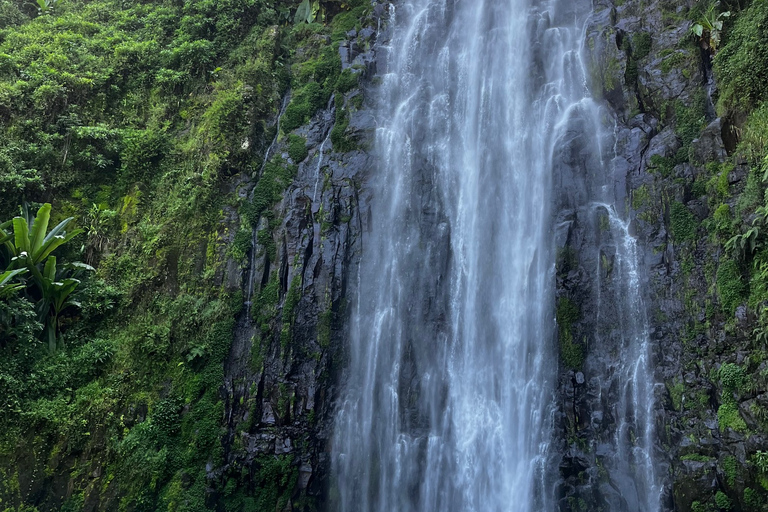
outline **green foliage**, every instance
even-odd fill
[[[324,10],[320,4],[319,0],[303,0],[298,7],[295,14],[294,23],[313,23],[318,16],[319,15],[324,18]]]
[[[24,206],[25,217],[15,217],[11,223],[7,222],[0,224],[0,264],[5,263],[9,270],[0,275],[0,300],[23,288],[27,298],[35,302],[39,320],[43,324],[50,352],[56,349],[59,328],[59,318],[63,310],[70,306],[79,306],[73,295],[81,282],[78,278],[85,271],[94,271],[92,267],[79,262],[70,263],[61,268],[57,268],[57,259],[51,253],[83,231],[77,230],[67,233],[65,229],[73,219],[65,219],[48,233],[48,226],[51,214],[51,205],[47,202],[38,211],[34,219],[28,214],[27,205]],[[0,332],[11,329],[11,325],[19,322],[20,316],[8,314],[8,324],[0,325]],[[13,283],[13,279],[21,279],[21,282]],[[6,230],[12,225],[13,233]]]
[[[708,462],[712,460],[712,458],[708,456],[700,454],[686,454],[680,458],[681,460],[686,461],[704,462]]]
[[[715,222],[715,228],[719,234],[723,234],[728,233],[730,230],[732,220],[731,217],[730,206],[727,204],[722,204],[718,206],[713,215],[713,218]]]
[[[305,160],[308,155],[308,150],[306,146],[306,138],[293,134],[289,134],[288,139],[288,153],[292,161],[297,164]]]
[[[695,240],[698,227],[698,223],[693,215],[685,205],[676,201],[671,204],[670,213],[670,231],[673,237],[676,242],[682,242]]]
[[[346,152],[353,151],[357,146],[357,142],[346,133],[349,123],[349,114],[347,108],[341,96],[337,96],[336,107],[336,121],[332,130],[330,136],[334,149],[339,152]]]
[[[750,510],[760,510],[764,503],[764,502],[759,493],[747,486],[744,490],[744,503],[748,508]]]
[[[761,451],[757,451],[751,458],[751,462],[757,469],[761,474],[768,474],[768,452]]]
[[[675,130],[676,134],[680,138],[682,145],[675,158],[677,164],[688,161],[691,142],[698,137],[702,129],[706,124],[707,100],[706,95],[703,89],[697,89],[690,99],[690,104],[686,104],[681,101],[676,101],[674,105],[674,110],[676,123]]]
[[[754,166],[755,170],[759,170],[759,167],[766,169],[765,159],[768,154],[768,103],[763,102],[754,110],[750,112],[746,122],[741,132],[741,136],[739,146],[739,151],[746,156]],[[767,177],[763,174],[761,181],[765,182]],[[757,200],[763,200],[762,196]]]
[[[298,478],[297,468],[293,464],[293,457],[288,455],[273,457],[266,456],[259,461],[259,468],[256,474],[255,481],[258,490],[255,497],[256,510],[282,510],[290,498],[290,494],[295,485]]]
[[[15,351],[20,351],[28,353],[33,349],[44,326],[38,321],[39,317],[32,302],[25,298],[12,294],[4,299],[0,296],[0,348],[10,348]]]
[[[10,276],[15,285],[0,302],[0,472],[31,461],[47,465],[45,478],[65,482],[72,494],[63,507],[75,510],[84,503],[97,503],[119,510],[207,510],[212,492],[221,497],[231,490],[224,504],[246,510],[283,510],[292,499],[299,475],[291,457],[268,457],[254,461],[250,476],[235,470],[218,480],[207,479],[206,467],[223,468],[224,405],[220,393],[226,359],[243,298],[225,293],[221,285],[227,253],[245,258],[254,232],[273,263],[275,258],[275,207],[297,170],[278,158],[267,163],[254,189],[253,201],[240,205],[244,225],[231,227],[227,213],[232,206],[222,192],[231,189],[232,175],[261,169],[281,99],[290,85],[295,93],[280,125],[297,127],[327,105],[334,91],[346,91],[357,77],[342,73],[338,48],[327,40],[360,23],[370,4],[362,0],[338,3],[327,11],[343,10],[326,26],[315,23],[291,26],[292,5],[275,0],[193,0],[186,2],[124,2],[105,0],[59,2],[54,16],[34,16],[34,6],[0,0],[0,218],[11,218],[25,197],[40,204],[54,199],[53,225],[71,217],[65,229],[86,228],[82,244],[66,243],[55,250],[56,261],[42,258],[35,264],[44,280],[37,284],[30,268]],[[45,287],[79,278],[65,262],[80,258],[96,266],[96,275],[77,285],[79,308],[61,309],[74,295],[50,293],[50,311],[59,310],[60,349],[51,355],[35,338],[43,328],[34,308]],[[264,340],[275,339],[287,324],[289,330],[300,295],[300,283],[286,290],[280,317],[281,284],[274,269],[270,280],[254,293],[252,308]],[[7,269],[6,241],[0,243],[1,275]],[[102,475],[94,478],[90,464],[97,452]],[[30,247],[35,243],[34,224],[26,223]],[[229,248],[229,229],[238,229]]]
[[[690,30],[694,35],[700,39],[704,48],[710,51],[714,54],[718,49],[720,42],[724,19],[730,17],[731,13],[729,11],[719,12],[719,0],[710,4],[705,14],[692,25]]]
[[[722,385],[724,390],[728,392],[737,392],[742,391],[746,383],[747,376],[743,368],[735,363],[724,363],[718,371],[718,376]]]
[[[730,511],[733,507],[733,503],[731,499],[725,494],[721,491],[717,491],[715,495],[715,503],[720,510],[726,511]]]
[[[302,277],[298,273],[291,281],[287,294],[286,294],[282,310],[281,348],[286,352],[292,338],[292,327],[295,309],[301,297],[302,287]]]
[[[721,431],[724,431],[729,428],[737,432],[743,433],[747,432],[747,428],[746,424],[740,415],[736,402],[731,397],[724,397],[723,402],[718,409],[717,413],[719,426]]]
[[[560,297],[557,303],[556,315],[560,344],[560,355],[564,365],[568,368],[573,369],[580,369],[583,364],[583,349],[581,345],[574,341],[573,334],[573,324],[579,320],[580,316],[580,311],[577,305],[572,301],[565,297]]]
[[[691,512],[709,512],[709,509],[699,501],[693,501],[691,505]]]
[[[714,61],[714,68],[721,90],[718,108],[722,112],[735,108],[750,110],[766,98],[765,85],[768,81],[768,47],[765,43],[768,29],[768,3],[761,1],[756,1],[740,13],[728,35],[725,43]]]
[[[281,128],[285,134],[296,129],[309,121],[310,117],[319,109],[326,105],[330,96],[317,82],[311,82],[297,91],[296,91],[281,120]]]
[[[732,314],[738,305],[743,301],[746,287],[742,279],[741,273],[735,261],[730,259],[726,259],[720,263],[717,270],[716,279],[716,283],[717,291],[722,309],[727,313]]]
[[[359,75],[350,69],[344,69],[336,81],[335,88],[337,92],[344,94],[352,90],[358,86]]]
[[[674,379],[671,383],[667,383],[667,388],[671,398],[674,409],[678,411],[682,410],[682,404],[683,394],[685,390],[684,382],[680,379]]]
[[[652,41],[651,34],[647,32],[640,32],[632,35],[632,45],[633,57],[638,60],[643,59],[648,56],[651,50],[651,45]]]
[[[259,217],[266,212],[276,203],[282,198],[282,194],[289,184],[295,175],[297,168],[284,162],[280,157],[277,157],[264,166],[264,171],[257,183],[254,189],[252,202],[246,206],[244,212],[246,218],[253,227],[257,226]]]
[[[729,487],[733,487],[735,484],[738,471],[738,462],[734,456],[728,456],[723,459],[722,467]]]
[[[656,154],[651,156],[649,170],[651,172],[657,173],[664,178],[671,176],[677,162],[674,158],[664,157]]]

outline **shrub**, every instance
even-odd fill
[[[716,277],[716,286],[721,306],[725,312],[732,314],[737,306],[742,302],[746,289],[741,273],[735,261],[728,259],[721,262],[717,270]]]
[[[306,146],[306,139],[300,136],[291,133],[288,137],[288,153],[293,162],[297,164],[303,161],[308,156],[308,150]]]

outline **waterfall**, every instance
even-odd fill
[[[376,150],[380,164],[370,188],[375,192],[350,319],[350,343],[333,441],[332,509],[348,512],[556,511],[557,464],[551,451],[558,367],[555,325],[555,241],[553,224],[556,210],[585,208],[601,196],[605,180],[588,178],[608,172],[598,107],[590,98],[581,59],[585,20],[592,9],[589,0],[400,0],[391,8],[391,37],[380,48],[386,63],[381,73]],[[566,174],[576,185],[554,197]],[[587,156],[569,158],[563,147]]]
[[[607,440],[612,449],[603,461],[613,485],[618,489],[624,501],[613,504],[613,510],[657,512],[660,508],[661,490],[652,457],[654,430],[654,401],[655,385],[650,357],[650,327],[642,297],[637,242],[631,235],[629,223],[621,219],[612,205],[594,202],[591,210],[602,223],[602,231],[596,244],[599,249],[599,267],[596,271],[599,315],[608,309],[610,318],[603,321],[598,317],[595,339],[595,350],[618,350],[622,363],[617,365],[619,389],[619,396],[615,403],[617,425],[613,439]]]

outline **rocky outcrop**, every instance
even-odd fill
[[[590,69],[590,87],[611,112],[615,125],[615,149],[612,182],[618,207],[624,204],[639,251],[640,272],[643,278],[656,383],[654,425],[656,441],[652,451],[659,481],[663,486],[662,504],[663,510],[754,510],[758,475],[749,457],[766,447],[762,423],[753,413],[762,411],[760,383],[753,392],[724,386],[720,371],[724,364],[747,365],[751,348],[750,335],[754,320],[744,305],[724,306],[724,298],[713,290],[720,270],[730,264],[720,242],[705,234],[713,215],[712,206],[722,199],[721,211],[734,211],[747,181],[748,166],[723,164],[729,157],[726,144],[732,136],[724,121],[715,117],[711,99],[714,88],[710,57],[693,43],[686,16],[693,2],[611,2],[599,0],[587,25],[586,61]],[[616,437],[617,370],[626,356],[617,345],[611,350],[596,350],[594,319],[600,312],[595,301],[595,283],[609,277],[614,257],[594,252],[591,226],[570,211],[561,214],[560,225],[568,227],[559,236],[558,297],[579,297],[579,317],[573,322],[573,338],[584,340],[584,366],[561,369],[559,393],[563,458],[561,464],[561,510],[633,510],[632,498],[621,492],[621,476],[612,474],[605,462],[615,454],[605,452],[605,439]],[[712,170],[717,168],[714,178],[728,193],[718,196]]]
[[[313,115],[310,123],[287,134],[277,133],[261,170],[236,182],[236,192],[243,202],[250,205],[271,161],[296,172],[278,203],[262,214],[253,233],[251,249],[244,263],[229,262],[224,280],[231,287],[242,289],[245,304],[236,326],[235,339],[225,366],[226,380],[221,391],[224,397],[227,433],[225,438],[226,466],[208,469],[212,481],[236,481],[241,488],[252,489],[263,484],[258,474],[274,460],[289,461],[273,478],[284,478],[282,507],[292,510],[315,510],[327,492],[330,462],[327,452],[332,430],[337,374],[344,363],[345,319],[361,247],[361,236],[368,216],[369,192],[362,186],[374,165],[370,151],[375,124],[368,93],[376,70],[374,49],[377,33],[369,26],[353,31],[337,46],[343,69],[350,69],[359,83],[347,93],[336,93],[327,106]],[[236,232],[242,216],[232,208],[230,231]],[[298,141],[304,147],[300,150],[290,146]],[[384,13],[380,6],[374,12]]]

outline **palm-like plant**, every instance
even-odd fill
[[[39,283],[42,294],[41,300],[37,303],[36,308],[39,316],[44,325],[45,336],[48,342],[49,349],[52,353],[56,349],[58,330],[58,321],[60,313],[69,306],[80,307],[79,303],[74,300],[73,294],[81,281],[67,275],[60,270],[57,271],[57,261],[55,256],[48,256]],[[79,263],[78,267],[82,265],[88,269],[93,270],[90,266]]]
[[[34,218],[28,212],[26,204],[23,209],[23,216],[16,217],[11,221],[0,224],[0,262],[9,267],[0,277],[0,298],[6,297],[16,290],[25,287],[30,298],[36,302],[36,309],[40,322],[44,325],[43,336],[48,342],[49,349],[53,351],[56,347],[59,328],[59,315],[68,306],[80,306],[73,298],[80,281],[77,277],[84,271],[93,271],[92,267],[81,262],[70,263],[57,269],[57,261],[52,252],[82,232],[82,230],[66,231],[73,218],[67,218],[48,232],[51,210],[51,205],[46,203],[39,210]],[[27,273],[31,274],[29,280],[13,283],[12,280],[17,279]]]
[[[12,220],[14,244],[9,246],[14,255],[14,260],[30,268],[43,262],[54,250],[82,232],[82,230],[77,230],[67,233],[66,228],[74,218],[72,216],[61,222],[48,233],[47,232],[50,219],[51,203],[46,203],[39,210],[34,219],[28,215],[24,217],[16,217]],[[2,232],[0,232],[0,237],[4,238]]]
[[[721,39],[721,33],[723,26],[723,19],[731,16],[731,11],[716,13],[720,2],[718,1],[710,5],[705,15],[697,22],[691,26],[691,32],[698,37],[701,45],[704,50],[710,51],[713,56],[716,52]]]
[[[15,270],[10,270],[0,273],[0,299],[8,297],[19,289],[24,287],[24,283],[13,282],[13,279],[20,274],[26,273],[27,269],[17,269]]]

